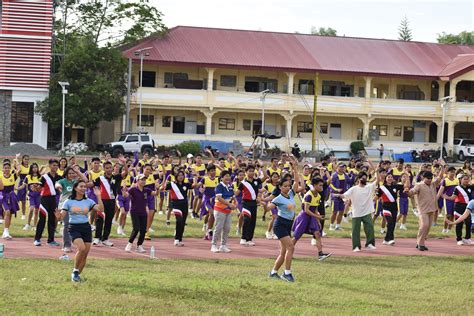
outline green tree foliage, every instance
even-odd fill
[[[124,97],[126,93],[126,79],[124,75],[127,70],[127,61],[123,59],[119,50],[115,48],[97,46],[93,39],[85,37],[81,40],[76,40],[76,44],[69,49],[68,55],[59,69],[58,73],[52,75],[50,85],[50,92],[49,97],[39,104],[36,110],[53,127],[61,127],[62,93],[58,81],[68,81],[70,85],[66,97],[66,125],[76,125],[85,127],[93,130],[100,121],[105,120],[110,121],[121,115],[124,110]]]
[[[327,36],[337,36],[337,31],[334,29],[330,27],[325,28],[323,27],[318,28],[313,26],[311,29],[311,33],[312,35]]]
[[[410,28],[409,27],[409,22],[407,17],[405,16],[402,20],[398,29],[399,40],[406,41],[411,41],[412,39],[412,32]]]
[[[440,34],[438,34],[438,38],[437,39],[438,43],[449,44],[473,45],[474,45],[474,31],[468,32],[470,31],[464,31],[458,34],[449,34],[444,32]]]

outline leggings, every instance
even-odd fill
[[[470,239],[471,237],[471,231],[472,221],[470,215],[469,217],[464,220],[464,221],[457,224],[456,225],[455,230],[456,228],[456,239],[457,241],[461,241],[462,239],[462,230],[464,223],[466,227],[465,239]]]
[[[385,241],[389,241],[394,240],[394,232],[396,225],[397,214],[398,212],[397,207],[397,203],[395,202],[393,203],[383,203],[383,215],[385,218],[387,222],[387,232],[384,239]]]
[[[188,214],[188,205],[187,203],[175,204],[174,205],[172,201],[172,209],[174,214],[176,218],[176,224],[175,235],[174,239],[177,240],[182,241],[182,239],[184,232],[185,227]]]
[[[147,215],[143,215],[133,214],[132,212],[131,216],[133,229],[130,236],[129,241],[129,243],[133,243],[138,233],[140,233],[137,244],[139,246],[143,244],[145,236],[147,223]]]
[[[320,201],[320,203],[318,207],[318,211],[320,214],[320,215],[324,217],[325,215],[325,203],[324,201]],[[325,220],[323,219],[324,220],[320,220],[320,232],[322,233],[324,226]]]
[[[243,213],[244,217],[242,231],[242,236],[241,238],[247,241],[251,241],[253,238],[256,225],[257,211],[257,205],[256,201],[244,200],[243,203]]]
[[[96,226],[95,237],[103,241],[108,240],[111,231],[112,223],[115,211],[115,199],[110,199],[106,200],[103,200],[104,210],[105,219],[98,215],[96,221]]]
[[[41,196],[40,207],[39,217],[38,221],[35,236],[35,240],[40,242],[46,223],[46,216],[47,218],[47,226],[48,236],[47,243],[54,242],[54,237],[56,225],[57,220],[55,214],[55,210],[57,206],[56,197],[54,196],[46,196],[42,197]]]

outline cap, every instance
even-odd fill
[[[193,154],[189,153],[187,156],[187,159],[193,158],[194,157]]]
[[[143,174],[139,174],[137,177],[137,180],[141,180],[146,178],[147,177]]]

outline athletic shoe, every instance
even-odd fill
[[[384,245],[389,245],[389,242],[384,240],[382,243]]]
[[[132,244],[130,243],[128,243],[125,248],[126,253],[127,252],[131,252],[132,246]]]
[[[446,216],[441,213],[439,213],[438,216],[438,218],[444,218],[442,217]]]
[[[159,211],[158,214],[159,215],[163,215],[164,214],[163,211]]]
[[[277,235],[273,234],[272,235],[272,239],[274,240],[278,240],[279,239]]]
[[[244,239],[241,239],[240,241],[240,245],[247,246],[249,246],[248,242]]]
[[[11,240],[12,238],[8,231],[4,231],[2,237],[2,238],[7,240]]]
[[[428,248],[426,246],[422,245],[417,245],[418,249],[421,251],[428,251]]]
[[[335,229],[333,224],[330,224],[329,230],[332,231],[336,230]]]
[[[216,253],[220,252],[219,251],[219,247],[218,249],[217,245],[212,245],[211,248],[211,252]]]
[[[419,217],[419,213],[416,208],[413,208],[412,210],[413,214],[417,217]]]
[[[269,278],[276,279],[280,279],[280,275],[279,277],[278,273],[271,273],[271,271],[268,275]]]
[[[464,245],[465,244],[463,240],[459,240],[461,241],[457,241],[457,245],[460,246]]]
[[[446,229],[443,229],[442,232],[444,235],[446,233]]]
[[[114,225],[118,225],[119,223],[115,220],[113,220],[112,223]]]
[[[151,238],[148,232],[145,234],[145,240],[151,240]]]
[[[328,234],[324,231],[322,231],[322,237],[326,237],[327,235]]]
[[[380,231],[380,234],[385,234],[385,229],[382,228]]]
[[[179,241],[179,240],[175,240],[174,242],[174,246],[179,247],[185,246],[183,245],[185,244]]]
[[[91,231],[95,231],[96,230],[96,226],[94,225],[90,225],[91,227]]]
[[[62,251],[65,253],[71,253],[72,251],[70,247],[65,247],[61,249],[63,250]]]
[[[249,241],[247,242],[248,246],[255,246],[255,242],[251,241]]]
[[[100,238],[94,238],[92,242],[92,245],[99,245],[101,243],[99,239]]]
[[[142,247],[141,245],[137,247],[137,252],[140,253],[145,253],[146,251],[143,246]]]
[[[289,274],[287,274],[283,273],[280,278],[283,280],[287,281],[288,282],[295,282],[295,280],[291,273]]]
[[[219,249],[219,252],[225,253],[229,253],[232,251],[225,245],[221,245]]]
[[[463,240],[464,244],[469,245],[473,244],[472,243],[471,239],[465,239]]]
[[[324,253],[318,256],[318,261],[321,261],[319,262],[323,261],[328,258],[333,254],[331,253],[329,253],[327,254]]]
[[[21,218],[21,220],[26,220],[26,216],[24,215],[22,215]]]
[[[148,230],[149,233],[153,233],[156,231],[150,227]]]
[[[119,225],[117,228],[117,234],[120,235],[125,235],[122,227]]]
[[[48,242],[48,245],[51,246],[55,246],[56,247],[61,245],[57,242],[55,241],[51,241],[53,242]]]
[[[170,220],[166,220],[166,225],[170,226],[169,225],[171,224],[171,221]]]
[[[406,232],[407,228],[404,224],[401,224],[399,228],[401,230],[405,230]]]
[[[344,229],[339,225],[336,225],[335,228],[336,231],[340,231]]]
[[[347,216],[343,216],[342,221],[345,223],[349,223],[348,217]]]
[[[370,244],[366,246],[366,249],[371,250],[376,250],[376,247],[374,245]]]
[[[59,257],[59,260],[64,261],[69,261],[71,260],[69,256],[67,254],[63,254],[63,255]]]
[[[273,236],[272,232],[268,232],[268,230],[265,234],[266,239],[272,239],[273,237]]]
[[[390,240],[389,242],[388,240],[388,245],[394,245],[395,244],[395,240]]]
[[[33,244],[35,246],[41,246],[41,241],[37,240],[35,240]]]
[[[114,245],[112,242],[108,240],[104,240],[103,242],[102,240],[102,244],[109,247],[113,247]]]
[[[317,240],[314,238],[312,238],[311,241],[311,246],[316,246],[317,244]]]
[[[360,252],[361,251],[359,247],[357,247],[353,249],[353,252]]]
[[[29,224],[25,224],[25,226],[23,228],[24,231],[30,230],[31,226]]]
[[[71,275],[71,278],[72,282],[80,282],[81,280],[80,276],[78,271],[74,271]]]

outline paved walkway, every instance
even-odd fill
[[[262,258],[275,258],[279,251],[279,244],[278,240],[255,239],[256,247],[245,247],[238,244],[239,239],[231,238],[228,245],[232,252],[227,254],[210,252],[210,242],[201,239],[193,238],[184,239],[185,247],[174,247],[172,239],[164,238],[156,238],[151,241],[145,241],[144,247],[149,252],[150,247],[154,245],[157,258],[170,259],[221,259],[230,258],[239,259]],[[333,252],[334,256],[394,256],[401,255],[406,256],[413,255],[436,256],[474,255],[474,246],[457,246],[454,238],[436,239],[429,239],[426,244],[430,251],[421,252],[415,249],[416,241],[411,238],[398,238],[394,246],[382,245],[382,239],[376,239],[377,250],[367,250],[363,248],[361,252],[357,253],[352,252],[350,238],[323,238],[324,252]],[[34,247],[32,238],[16,238],[9,241],[2,241],[5,245],[4,254],[6,258],[48,258],[57,259],[62,253],[59,247],[51,247],[44,243],[42,247]],[[96,258],[147,258],[149,254],[139,254],[134,251],[130,253],[125,252],[124,248],[127,242],[127,238],[113,239],[115,247],[93,246],[89,256]],[[317,248],[310,245],[310,238],[304,238],[297,243],[295,257],[311,257],[317,254]]]

